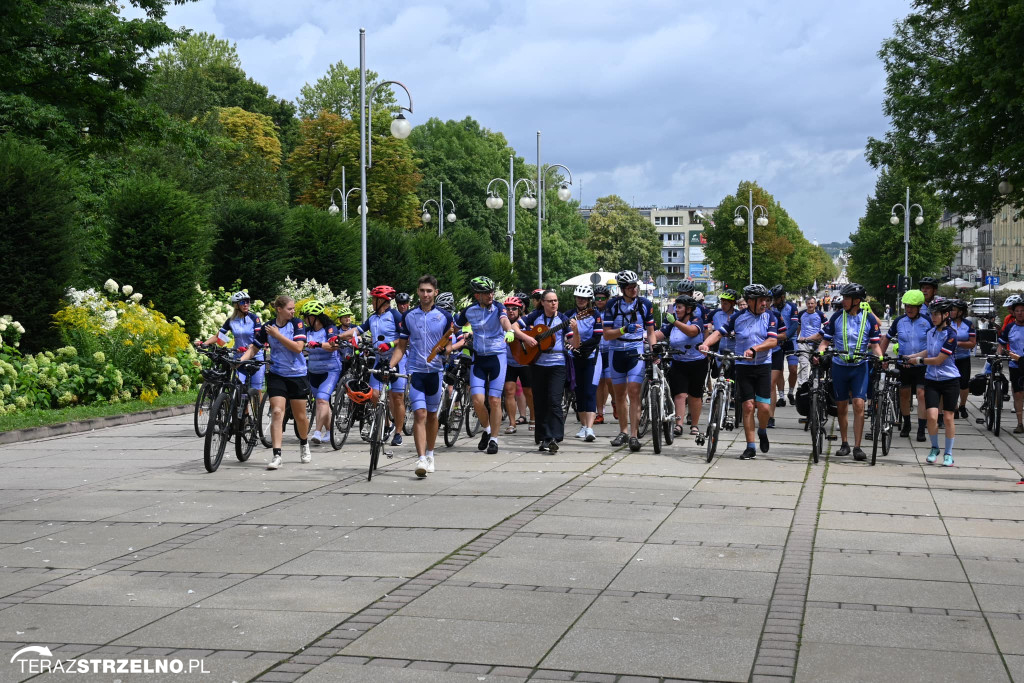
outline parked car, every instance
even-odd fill
[[[970,313],[975,316],[987,316],[996,312],[995,306],[991,298],[985,297],[973,298],[970,305]]]
[[[706,295],[704,301],[705,308],[709,310],[712,309],[718,308],[719,304],[719,297],[716,295]]]

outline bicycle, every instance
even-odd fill
[[[469,430],[469,423],[473,412],[469,394],[469,374],[471,361],[469,357],[461,353],[457,353],[447,363],[443,377],[444,386],[442,400],[438,413],[439,424],[443,426],[443,437],[445,445],[450,448],[454,446],[459,436],[465,421],[467,432],[472,436]]]
[[[238,373],[251,374],[261,365],[270,362],[251,360],[245,361],[224,359],[224,363],[231,367],[227,388],[218,395],[211,408],[209,422],[204,440],[204,464],[207,471],[213,473],[219,468],[228,442],[235,436],[235,453],[237,458],[241,463],[247,461],[257,440],[259,419],[256,412],[260,404],[258,390],[246,387],[238,378]]]
[[[370,445],[370,462],[367,480],[371,480],[374,472],[378,466],[380,455],[387,439],[387,430],[388,424],[393,422],[388,405],[388,389],[391,382],[400,377],[408,379],[408,375],[398,373],[387,368],[375,368],[367,370],[369,374],[378,378],[383,383],[376,402],[368,410],[366,429],[368,433],[368,441]],[[387,458],[393,458],[393,452],[386,452]]]
[[[835,414],[835,404],[832,390],[830,372],[831,359],[836,354],[833,348],[827,348],[822,354],[814,350],[801,350],[792,352],[797,355],[806,355],[812,358],[818,358],[818,362],[811,364],[809,407],[806,425],[810,432],[811,440],[811,457],[816,465],[819,461],[820,456],[824,451],[824,441],[832,438],[826,435],[828,418],[830,413]]]
[[[368,358],[372,358],[372,349],[368,343],[357,344],[348,368],[339,381],[333,397],[331,411],[331,429],[330,433],[332,449],[340,450],[346,441],[352,426],[356,422],[363,423],[365,411],[362,404],[354,404],[347,394],[345,387],[347,382],[352,379],[361,379],[366,382],[369,376],[368,372],[369,362]]]
[[[875,466],[879,446],[881,446],[883,456],[888,456],[891,446],[892,436],[894,428],[900,422],[899,405],[899,396],[900,378],[899,366],[910,366],[904,359],[892,359],[897,367],[884,367],[890,359],[882,359],[874,361],[880,370],[872,393],[871,438],[873,442],[870,465]]]
[[[676,422],[675,405],[662,364],[669,356],[670,350],[667,344],[660,342],[653,345],[643,356],[645,364],[645,378],[642,387],[646,387],[646,392],[641,395],[647,397],[648,415],[648,424],[651,428],[652,444],[655,454],[660,454],[662,450],[662,439],[666,445],[671,445],[675,439],[674,430]]]
[[[989,431],[996,437],[1000,435],[1002,409],[1004,396],[1008,391],[1009,386],[1008,381],[1002,370],[1003,363],[1009,360],[1009,355],[989,355],[985,357],[990,366],[990,372],[987,376],[987,381],[984,396],[983,410],[984,416],[975,420],[979,423],[984,423]]]
[[[230,355],[230,351],[217,346],[197,345],[197,352],[211,359],[212,366],[201,370],[202,381],[197,396],[194,409],[194,427],[196,435],[201,438],[205,437],[209,423],[209,414],[215,400],[228,384],[231,370],[224,362]]]
[[[298,424],[294,419],[290,401],[286,402],[282,426],[282,434],[290,419],[293,424],[293,432],[296,438],[300,440],[307,437],[309,429],[315,422],[315,398],[309,389],[307,380],[306,412],[307,420],[307,434],[300,434]],[[261,442],[265,448],[272,448],[271,433],[272,413],[269,403],[269,394],[264,392],[260,406],[259,437]]]
[[[710,463],[713,458],[717,448],[721,429],[733,430],[736,424],[732,419],[733,394],[735,389],[735,381],[728,377],[735,363],[736,356],[730,351],[720,353],[709,351],[707,354],[709,358],[717,359],[720,363],[719,373],[713,384],[711,392],[711,405],[704,440],[706,448],[706,462]]]

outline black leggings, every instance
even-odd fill
[[[534,406],[534,413],[536,417],[535,442],[540,443],[544,440],[562,441],[564,428],[562,404],[562,398],[566,382],[566,365],[561,364],[554,366],[535,365],[531,366]]]

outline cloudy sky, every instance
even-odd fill
[[[575,177],[574,194],[586,204],[612,192],[637,205],[713,205],[748,178],[765,186],[798,221],[809,239],[844,240],[855,227],[876,176],[862,156],[868,135],[881,136],[887,128],[881,109],[885,75],[875,53],[895,22],[909,12],[908,0],[862,0],[852,3],[805,0],[734,0],[730,2],[685,0],[417,0],[398,2],[371,0],[201,0],[170,9],[168,22],[236,41],[245,71],[279,96],[294,99],[304,83],[317,80],[334,61],[358,66],[358,28],[367,28],[367,67],[408,86],[415,100],[413,123],[435,116],[445,120],[471,116],[488,128],[502,132],[528,163],[536,161],[536,131],[542,131],[542,161],[567,165]]]

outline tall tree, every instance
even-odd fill
[[[589,233],[587,245],[593,255],[595,267],[615,272],[624,268],[638,272],[649,270],[655,276],[663,271],[659,236],[653,224],[616,194],[597,199],[591,212],[587,226]]]
[[[141,132],[151,131],[160,120],[138,99],[144,92],[151,69],[145,55],[180,35],[163,22],[169,0],[128,0],[145,15],[129,20],[119,16],[121,0],[5,0],[0,11],[0,132],[9,131],[44,140],[51,149],[66,149],[115,147]],[[175,4],[182,4],[187,0],[175,0]]]
[[[274,200],[282,202],[286,200],[286,184],[281,170],[282,150],[273,121],[269,116],[246,111],[238,107],[216,109],[210,113],[208,123],[211,130],[230,144],[223,144],[226,160],[232,169],[230,189],[238,196],[258,200]]]
[[[860,219],[857,231],[851,235],[849,278],[864,285],[869,293],[877,297],[885,295],[885,284],[895,284],[897,276],[904,272],[904,224],[894,226],[890,224],[891,207],[897,203],[906,203],[905,191],[908,181],[908,174],[895,169],[883,169],[876,182],[875,195],[868,198],[864,217]],[[920,204],[924,212],[924,223],[918,227],[911,220],[909,258],[909,273],[914,283],[923,276],[940,274],[952,261],[958,250],[955,243],[956,227],[941,228],[942,203],[937,197],[917,186],[911,186],[910,202]]]
[[[303,119],[315,118],[325,111],[349,119],[358,120],[359,110],[359,69],[346,67],[343,61],[339,61],[329,67],[327,73],[312,84],[307,83],[301,88],[297,102],[299,116]],[[396,103],[395,95],[389,86],[377,91],[373,105],[389,111]],[[366,70],[366,94],[367,100],[378,83],[378,73]]]
[[[210,281],[213,286],[230,287],[237,279],[256,298],[270,300],[280,291],[280,287],[291,270],[292,257],[290,236],[286,227],[287,209],[279,203],[255,201],[246,199],[232,199],[220,207],[215,218],[217,240],[211,256],[212,267]]]
[[[995,208],[1006,202],[1024,206],[1024,5],[1018,0],[913,0],[914,11],[896,25],[894,35],[885,41],[879,54],[888,75],[883,109],[893,125],[882,141],[870,137],[867,147],[867,158],[876,168],[885,165],[904,169],[912,186],[927,182],[942,196],[944,207],[959,214],[992,217]],[[1010,180],[1015,188],[1007,197],[1000,196],[999,185],[1001,180]]]

